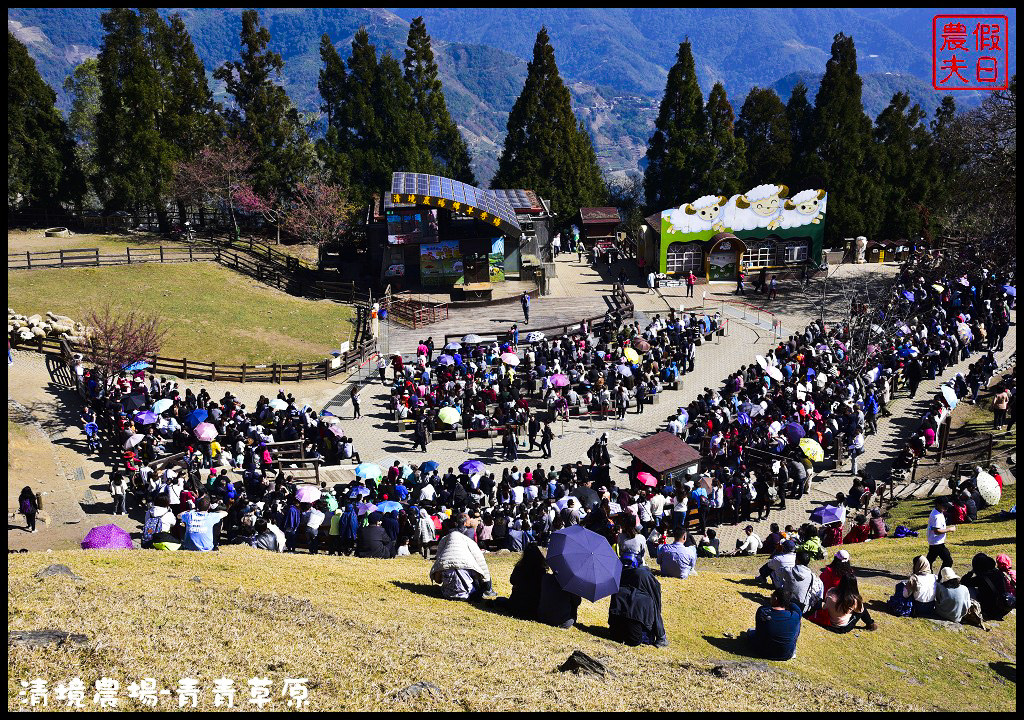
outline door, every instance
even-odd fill
[[[718,280],[735,280],[738,268],[737,257],[737,252],[733,250],[724,251],[716,250],[709,255],[709,280],[713,281]]]

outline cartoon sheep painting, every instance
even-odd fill
[[[690,203],[685,204],[669,212],[670,232],[675,233],[688,233],[708,231],[720,232],[725,229],[724,219],[725,215],[725,207],[728,201],[727,197],[719,195],[705,195]]]
[[[797,227],[808,224],[818,224],[823,220],[826,208],[827,194],[823,188],[818,190],[805,190],[795,194],[784,202],[780,223],[780,227],[784,229]]]
[[[782,200],[786,198],[789,191],[787,185],[773,184],[762,184],[741,195],[734,196],[728,203],[724,225],[734,231],[745,231],[763,227],[774,229],[780,227],[782,212]]]

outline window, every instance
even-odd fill
[[[808,257],[808,248],[806,244],[801,244],[799,245],[790,245],[785,248],[785,262],[790,263],[805,262]]]
[[[703,271],[703,262],[702,253],[699,243],[671,243],[667,249],[666,266],[666,273],[686,273],[692,271],[699,273]]]
[[[764,267],[774,265],[775,255],[775,245],[770,242],[764,242],[758,244],[749,246],[747,250],[743,255],[742,262],[745,267]]]

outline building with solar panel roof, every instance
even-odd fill
[[[372,264],[379,269],[379,279],[395,288],[473,293],[477,297],[488,297],[495,284],[522,277],[524,259],[538,258],[549,252],[551,215],[549,203],[528,190],[492,190],[479,188],[445,177],[420,173],[394,172],[390,191],[376,201],[367,219],[367,232]]]

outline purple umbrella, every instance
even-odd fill
[[[437,364],[447,366],[454,365],[455,363],[454,359],[451,355],[443,354],[437,358]]]
[[[157,422],[158,416],[155,412],[149,411],[143,411],[135,415],[135,420],[142,425],[149,425]]]
[[[840,508],[830,505],[826,505],[817,508],[811,513],[810,518],[812,522],[816,522],[820,524],[825,525],[841,521],[842,517]]]
[[[468,475],[472,475],[483,472],[485,468],[484,464],[480,461],[475,459],[466,461],[459,466],[460,471]]]
[[[550,382],[552,386],[557,388],[562,387],[568,386],[570,383],[569,379],[566,375],[559,373],[551,376]]]
[[[209,423],[204,422],[198,424],[194,429],[195,434],[198,439],[202,441],[211,441],[215,440],[218,434],[216,427]]]
[[[621,562],[605,538],[577,524],[555,532],[551,537],[546,560],[563,590],[595,602],[618,591],[622,569]]]
[[[132,549],[133,545],[130,534],[118,526],[113,524],[95,527],[89,532],[81,543],[82,549]]]
[[[373,512],[377,510],[377,506],[372,503],[357,503],[356,506],[357,515],[365,515]]]
[[[737,422],[741,425],[751,426],[751,418],[749,414],[745,413],[739,413],[737,416]]]
[[[794,422],[790,422],[781,429],[781,434],[785,435],[786,437],[791,443],[795,443],[806,436],[806,431],[803,426]]]
[[[329,426],[329,432],[339,438],[344,437],[343,429],[338,425],[334,424]]]
[[[909,302],[914,302],[915,298],[915,296],[913,292],[908,291],[904,291],[902,294],[905,299]]]

